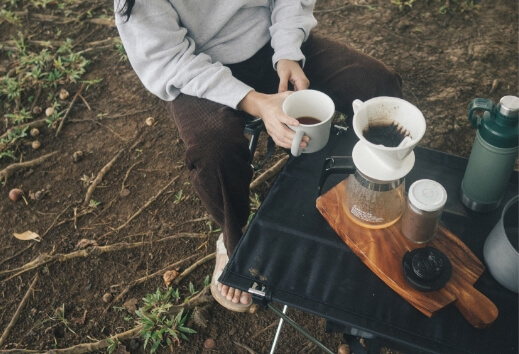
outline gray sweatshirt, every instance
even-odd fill
[[[242,99],[253,89],[232,76],[231,71],[224,65],[243,61],[251,57],[270,40],[274,53],[272,60],[274,67],[281,58],[304,62],[304,56],[301,51],[300,46],[307,38],[316,21],[312,13],[316,0],[136,0],[129,21],[125,22],[118,12],[124,0],[114,0],[115,18],[119,33],[132,67],[146,88],[161,99],[168,101],[175,99],[180,93],[203,98],[235,108]]]

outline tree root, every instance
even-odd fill
[[[52,349],[46,353],[52,354],[59,353],[72,354],[81,353],[92,352],[106,348],[112,344],[107,339],[103,339],[93,343],[84,343],[73,346],[68,348],[58,349]],[[120,341],[132,338],[139,336],[139,332],[142,330],[142,326],[138,326],[129,330],[110,337],[111,340],[116,341]]]
[[[101,350],[110,346],[112,344],[107,340],[109,339],[116,342],[138,337],[142,330],[142,326],[138,326],[129,330],[99,341],[91,343],[86,343],[78,344],[74,346],[66,348],[50,350],[46,353],[51,354],[59,353],[64,354],[71,354],[92,352]],[[188,309],[203,305],[214,300],[211,295],[207,295],[208,287],[206,287],[199,293],[181,305],[175,305],[170,308],[169,312],[178,311],[183,308]],[[14,349],[1,352],[3,353],[15,353],[19,354],[32,353],[41,353],[41,351],[22,349]]]
[[[174,280],[171,285],[173,286],[177,286],[185,277],[191,273],[199,266],[213,259],[215,259],[216,255],[216,251],[202,258],[186,269],[176,278]]]
[[[2,182],[7,183],[8,178],[14,173],[19,170],[22,169],[36,166],[42,163],[50,157],[58,153],[56,151],[40,157],[29,161],[18,163],[14,163],[8,166],[2,170],[0,170],[0,183]]]
[[[150,241],[141,241],[143,242],[128,243],[124,242],[105,246],[95,246],[65,254],[56,254],[54,255],[45,253],[40,255],[33,260],[20,267],[9,270],[4,270],[0,271],[0,276],[16,272],[7,278],[1,280],[2,283],[24,273],[41,266],[56,261],[62,262],[77,258],[83,258],[91,256],[97,256],[101,254],[115,251],[128,250],[153,243]],[[177,239],[183,237],[194,237],[195,234],[187,233],[181,233],[181,234],[169,236],[159,240],[154,241],[155,243],[168,241],[172,239]]]
[[[106,314],[111,307],[120,300],[135,286],[143,283],[150,279],[162,274],[169,269],[174,268],[191,259],[195,257],[195,255],[192,255],[182,260],[169,265],[153,273],[137,279],[132,281],[131,283],[126,286],[126,288],[121,291],[110,303],[104,310],[100,317],[102,317]]]
[[[81,93],[85,86],[85,83],[83,83],[80,87],[79,89],[74,96],[68,107],[66,111],[61,119],[60,123],[56,131],[55,136],[55,137],[59,137],[58,136],[61,131],[65,121],[67,117],[71,110],[71,109],[74,105],[76,100]]]
[[[93,193],[106,174],[111,168],[114,164],[122,155],[125,150],[126,149],[121,149],[109,163],[107,164],[100,170],[95,179],[89,187],[86,194],[85,199],[83,203],[83,206],[88,206]]]
[[[25,306],[28,300],[30,295],[33,293],[34,287],[38,279],[38,274],[36,274],[25,295],[19,305],[15,313],[7,327],[5,329],[1,337],[0,338],[0,347],[1,347],[9,335],[12,328],[13,328],[17,321],[19,317],[21,312]]]
[[[260,175],[255,180],[251,182],[250,187],[251,190],[255,189],[278,173],[282,168],[289,157],[288,156],[284,156],[271,167]]]
[[[245,350],[249,353],[252,354],[256,354],[256,352],[251,348],[246,345],[241,343],[234,340],[231,341],[237,346]]]
[[[149,206],[164,192],[167,188],[177,180],[179,176],[177,176],[174,178],[161,189],[157,194],[153,196],[136,212],[131,216],[130,217],[126,222],[115,229],[99,237],[99,240],[113,233],[114,232],[118,232],[125,227],[134,219],[138,216]]]

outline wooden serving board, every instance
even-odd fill
[[[472,286],[484,271],[484,265],[470,250],[466,245],[447,229],[440,226],[435,237],[427,246],[436,248],[443,252],[449,259],[452,265],[452,276],[445,286],[438,290],[427,292],[421,292],[411,287],[405,280],[402,268],[402,260],[405,253],[414,249],[425,246],[410,242],[400,231],[400,222],[383,229],[370,229],[362,227],[351,221],[344,211],[343,202],[346,196],[345,180],[317,199],[316,204],[320,212],[340,237],[365,264],[383,281],[412,305],[424,314],[430,317],[449,304],[454,303],[469,323],[477,328],[486,328],[494,322],[498,315],[498,309],[490,300]]]

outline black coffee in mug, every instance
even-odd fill
[[[376,123],[372,123],[363,131],[363,135],[365,139],[374,144],[381,145],[388,147],[397,147],[402,141],[405,137],[409,135],[408,131],[395,121],[384,120]]]
[[[302,117],[296,118],[300,123],[301,124],[310,125],[314,125],[322,122],[318,119],[313,117],[308,116],[304,116]]]

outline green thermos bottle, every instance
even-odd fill
[[[477,130],[476,136],[461,186],[461,200],[465,206],[475,211],[485,212],[494,210],[499,207],[515,164],[518,154],[518,134],[519,98],[514,96],[506,96],[501,98],[499,104],[495,106],[491,100],[480,98],[473,99],[469,106],[468,119]],[[474,113],[481,110],[485,111],[481,118]]]

